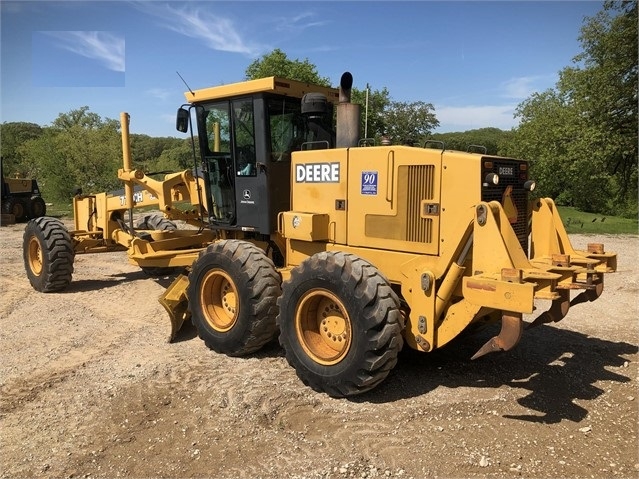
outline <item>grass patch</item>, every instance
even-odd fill
[[[566,230],[570,234],[638,234],[639,227],[638,220],[598,214],[582,212],[572,207],[564,207],[560,206],[558,209]]]
[[[59,203],[47,203],[46,210],[46,215],[57,218],[61,218],[65,217],[72,218],[73,216],[73,208],[72,203],[65,204],[61,202]]]

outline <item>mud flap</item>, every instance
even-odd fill
[[[188,277],[184,275],[179,275],[167,289],[159,298],[159,301],[166,310],[169,315],[171,323],[170,333],[167,340],[170,342],[174,340],[177,333],[181,328],[184,322],[190,318],[190,312],[188,309],[188,299],[186,295],[186,290],[189,283]]]
[[[502,316],[500,333],[489,340],[472,356],[471,361],[490,353],[502,351],[508,351],[517,345],[521,337],[523,330],[523,321],[521,313],[503,311]]]

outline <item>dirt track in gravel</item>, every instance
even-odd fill
[[[64,293],[39,294],[30,287],[22,263],[22,224],[0,228],[1,355],[0,372],[0,477],[201,477],[240,478],[489,477],[582,478],[639,477],[637,364],[638,360],[639,237],[633,236],[572,236],[575,247],[583,248],[587,242],[599,241],[619,253],[619,272],[607,277],[605,292],[597,302],[576,306],[564,321],[527,331],[517,349],[471,362],[467,360],[494,330],[459,341],[432,355],[403,351],[398,365],[381,386],[356,399],[333,399],[303,386],[275,343],[247,358],[232,358],[212,353],[196,336],[193,327],[185,327],[174,344],[166,343],[169,321],[157,298],[171,278],[151,279],[126,261],[125,253],[76,256],[73,284]]]

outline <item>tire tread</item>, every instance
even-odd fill
[[[200,337],[210,349],[232,356],[244,356],[257,351],[276,337],[277,331],[276,321],[277,311],[277,304],[276,299],[281,293],[281,278],[274,265],[261,249],[251,243],[240,240],[223,240],[210,245],[200,253],[191,275],[195,278],[200,260],[211,254],[226,256],[241,270],[244,282],[235,286],[239,289],[246,288],[250,318],[246,334],[232,344],[221,343],[216,337],[208,334],[206,327],[198,321],[194,321]],[[199,298],[195,282],[190,281],[188,298]]]
[[[75,254],[71,237],[63,223],[55,218],[44,216],[30,220],[26,225],[23,239],[25,268],[31,284],[38,291],[47,293],[60,291],[66,288],[71,282],[74,269],[73,265]],[[30,270],[28,258],[28,245],[33,235],[38,238],[43,256],[43,269],[41,275],[37,276]]]
[[[375,387],[385,379],[397,362],[397,356],[403,345],[401,333],[403,327],[401,314],[399,310],[399,300],[386,279],[377,268],[365,260],[353,254],[341,252],[321,252],[307,259],[292,270],[290,280],[284,283],[282,296],[279,302],[280,314],[277,320],[280,331],[280,344],[284,347],[288,363],[295,368],[302,382],[317,391],[324,392],[335,397],[343,397],[363,393]],[[289,340],[285,329],[293,327],[293,317],[283,317],[285,307],[297,286],[313,277],[328,276],[338,276],[340,281],[353,288],[354,296],[363,308],[363,316],[354,319],[361,322],[366,350],[363,360],[351,377],[344,377],[337,383],[325,381],[321,376],[309,371],[297,355]]]

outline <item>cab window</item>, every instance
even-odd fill
[[[233,117],[235,137],[236,176],[256,176],[257,172],[256,163],[255,133],[253,105],[253,101],[250,97],[249,99],[239,99],[233,101]]]

